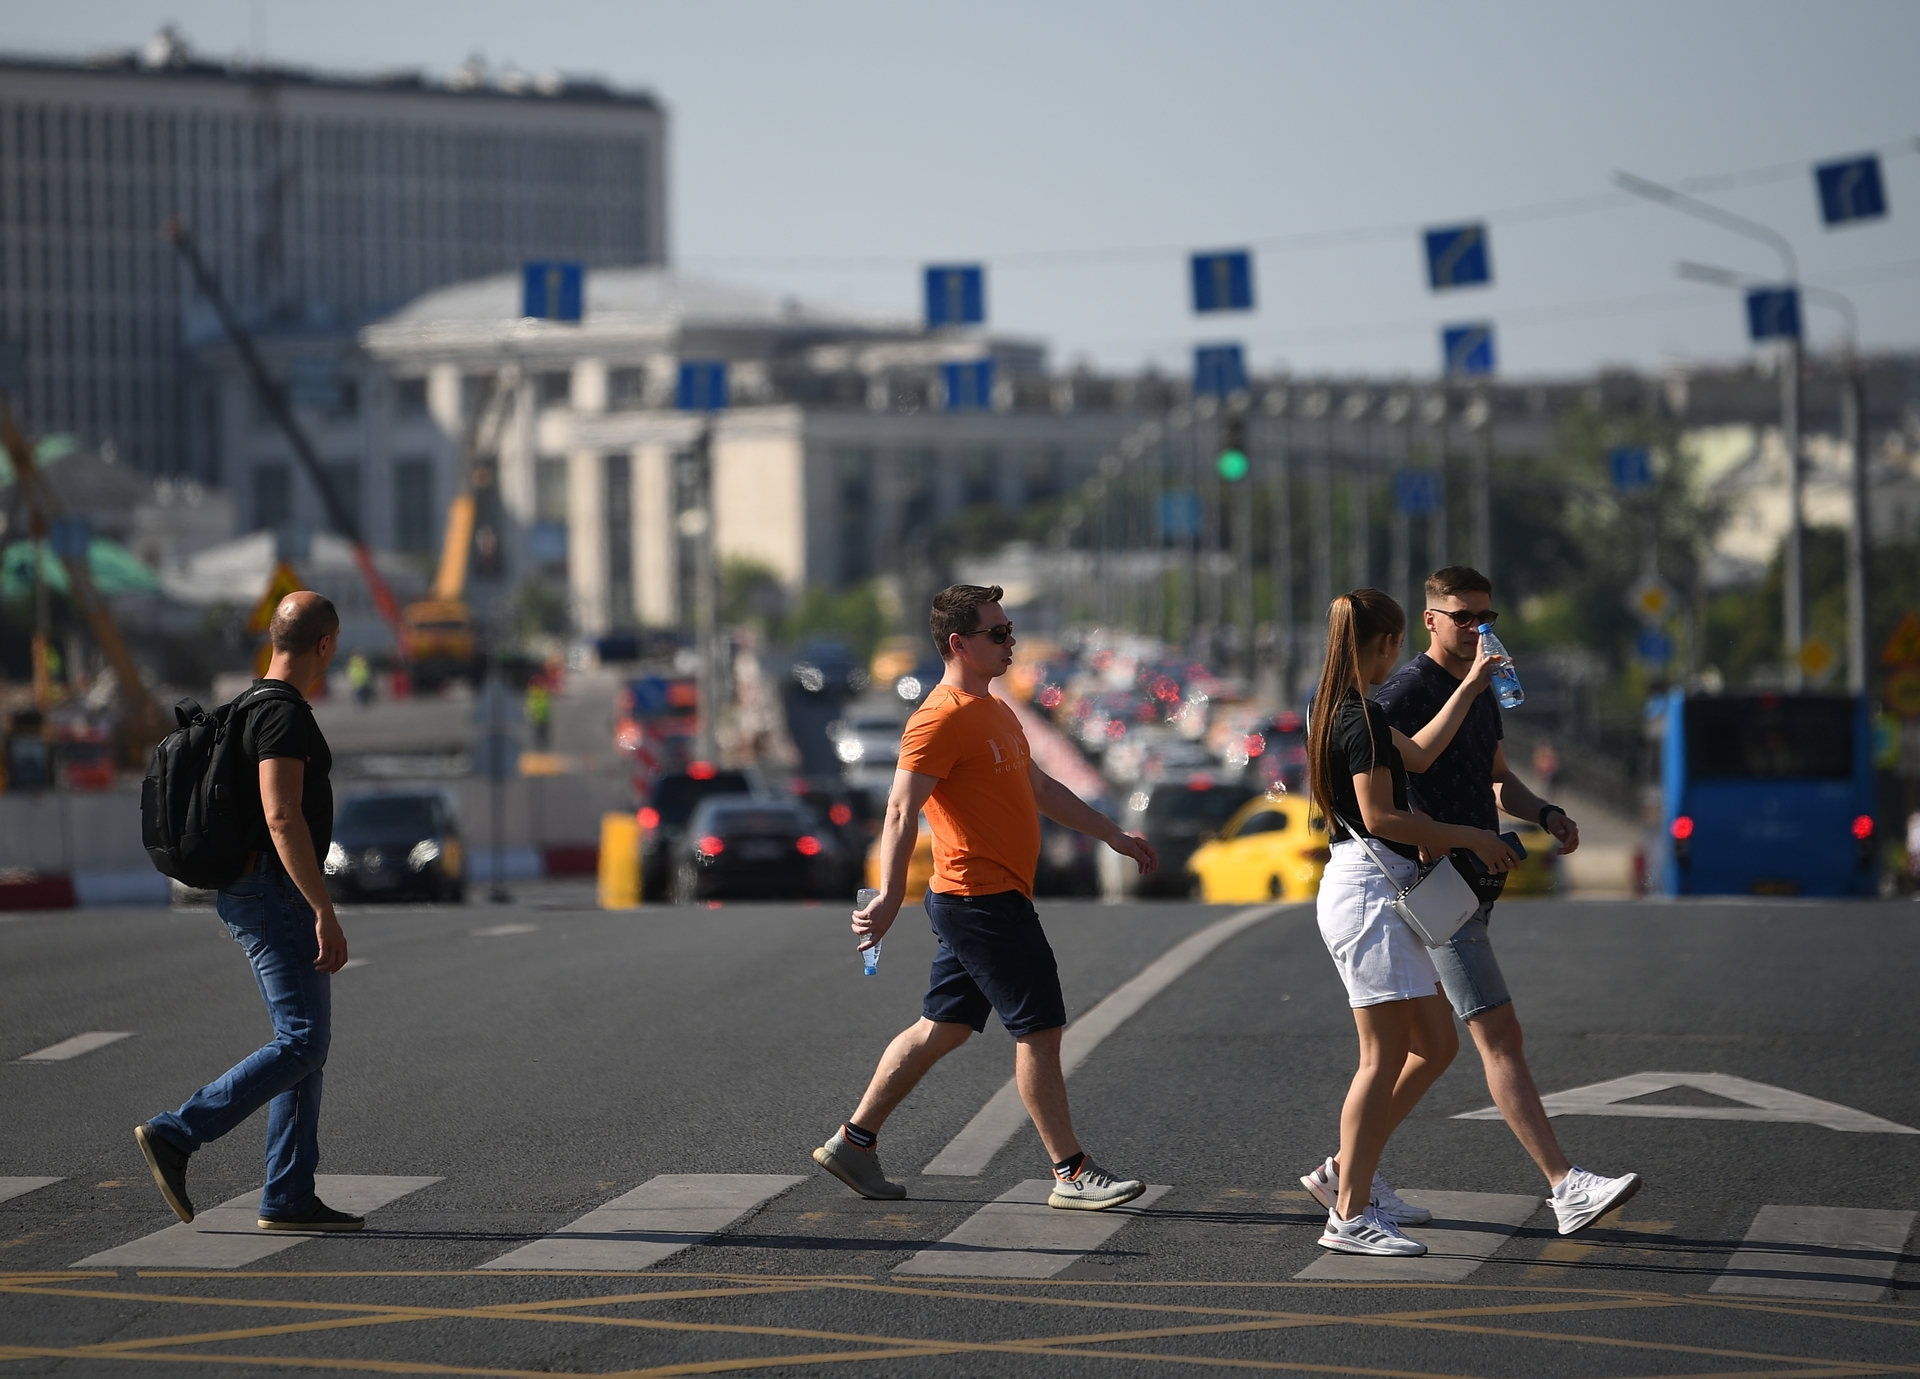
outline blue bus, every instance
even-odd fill
[[[1696,696],[1674,689],[1665,699],[1660,830],[1654,889],[1669,895],[1732,895],[1871,896],[1877,894],[1874,777],[1868,704],[1863,696],[1763,692]]]

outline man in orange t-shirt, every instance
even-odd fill
[[[854,1115],[812,1156],[819,1165],[868,1199],[903,1199],[907,1188],[885,1179],[875,1145],[883,1122],[932,1066],[998,1015],[1017,1043],[1015,1082],[1054,1166],[1053,1207],[1099,1210],[1133,1200],[1145,1190],[1142,1181],[1113,1178],[1083,1152],[1072,1127],[1059,1058],[1066,1013],[1055,960],[1030,899],[1040,846],[1039,814],[1101,840],[1151,873],[1158,861],[1146,839],[1125,832],[1034,765],[1017,716],[990,693],[991,682],[1010,668],[1015,640],[1001,604],[1002,588],[955,585],[934,598],[929,629],[946,665],[945,674],[907,725],[887,808],[881,847],[882,893],[852,919],[863,950],[879,943],[899,913],[922,808],[932,829],[936,872],[924,902],[939,943],[921,1018],[891,1041]]]

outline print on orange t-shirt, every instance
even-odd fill
[[[1029,774],[1031,761],[1027,740],[1011,708],[990,696],[976,696],[944,684],[935,687],[907,724],[898,761],[899,768],[940,779],[925,808],[932,833],[935,868],[932,889],[940,893],[980,896],[1016,891],[1031,897],[1041,842],[1039,817]]]

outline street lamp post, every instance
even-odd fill
[[[1801,685],[1800,653],[1804,639],[1804,546],[1803,475],[1800,452],[1801,342],[1797,332],[1781,339],[1781,431],[1787,466],[1788,531],[1784,564],[1783,623],[1787,680],[1796,689]],[[1789,240],[1772,229],[1667,187],[1618,170],[1613,179],[1622,189],[1768,245],[1780,255],[1788,284],[1799,291],[1797,260]]]

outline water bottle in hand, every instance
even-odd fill
[[[876,939],[871,946],[861,951],[864,975],[870,977],[876,975],[880,952],[881,942]],[[856,892],[856,910],[864,910],[881,895],[878,889],[862,888]]]
[[[1511,709],[1523,704],[1525,697],[1512,658],[1489,624],[1480,624],[1479,629],[1483,654],[1497,659],[1491,681],[1499,703],[1503,709]]]

